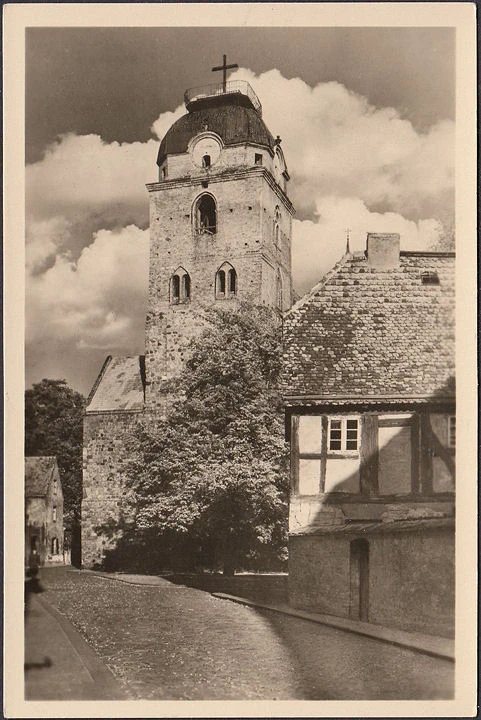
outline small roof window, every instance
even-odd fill
[[[440,283],[438,273],[434,271],[423,271],[421,274],[421,280],[423,285],[439,285]]]

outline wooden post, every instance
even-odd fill
[[[362,415],[360,420],[361,424],[360,466],[360,486],[361,494],[369,495],[378,493],[379,454],[378,443],[378,415]]]
[[[291,415],[291,433],[290,444],[291,452],[290,456],[291,492],[293,494],[297,494],[299,486],[299,417],[296,415]]]
[[[411,431],[411,489],[414,494],[419,494],[421,489],[420,486],[420,447],[421,443],[420,434],[420,418],[418,413],[415,413],[412,418]]]
[[[432,437],[432,433],[429,414],[428,412],[423,411],[420,418],[421,424],[421,492],[425,495],[429,495],[433,493],[433,488]]]
[[[320,470],[320,484],[319,491],[323,494],[325,487],[326,468],[327,460],[327,447],[328,425],[328,418],[325,414],[321,418],[321,447]]]

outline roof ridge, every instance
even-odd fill
[[[321,279],[316,285],[296,302],[283,316],[284,320],[309,301],[322,287],[326,285],[329,280],[350,260],[353,258],[352,253],[345,253],[325,275]]]
[[[112,359],[113,355],[108,355],[105,360],[87,398],[86,404],[85,405],[85,409],[87,409],[92,400],[99,385],[104,375],[106,370]]]

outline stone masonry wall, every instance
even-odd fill
[[[147,384],[146,397],[147,407],[164,412],[165,399],[161,383],[179,374],[186,359],[186,348],[191,339],[197,335],[204,325],[205,309],[213,305],[224,307],[235,300],[215,298],[215,279],[217,271],[224,262],[228,262],[235,268],[237,275],[237,299],[255,303],[264,302],[272,307],[276,307],[275,278],[278,267],[282,273],[285,307],[291,303],[290,253],[290,213],[278,194],[267,184],[263,172],[255,170],[251,173],[230,173],[225,176],[212,178],[207,188],[202,187],[200,179],[158,184],[151,189],[151,245],[149,291],[149,306],[146,323],[146,368]],[[204,191],[214,196],[217,206],[217,232],[213,234],[195,235],[192,222],[192,210],[196,200]],[[191,296],[188,302],[175,305],[170,304],[170,278],[180,266],[189,273],[191,282]],[[275,248],[272,227],[272,219],[276,203],[280,207],[283,237],[283,248]],[[270,279],[265,269],[267,265],[272,269]]]
[[[127,491],[125,484],[125,464],[129,457],[128,443],[135,425],[142,415],[138,413],[115,413],[87,414],[84,419],[82,526],[82,566],[90,568],[102,563],[105,551],[115,546],[116,537],[110,538],[101,530],[101,526],[110,522],[116,523],[121,516]]]
[[[52,538],[58,538],[58,556],[63,555],[63,541],[64,537],[63,524],[63,499],[57,476],[57,481],[51,480],[45,497],[38,497],[26,498],[25,509],[26,540],[25,545],[25,556],[27,564],[30,553],[31,537],[37,537],[38,549],[42,564],[52,558]],[[56,510],[56,518],[54,518],[54,506]]]

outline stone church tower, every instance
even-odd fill
[[[189,90],[184,94],[187,113],[170,128],[160,144],[157,161],[159,172],[158,181],[147,185],[150,199],[150,265],[145,357],[108,357],[89,396],[84,425],[84,462],[82,516],[82,563],[86,568],[100,563],[116,539],[107,537],[106,526],[116,523],[120,515],[125,484],[126,441],[140,415],[166,412],[168,399],[162,384],[179,374],[186,358],[188,342],[203,328],[206,309],[214,305],[227,306],[240,300],[270,306],[281,315],[292,303],[291,260],[291,234],[293,207],[287,196],[288,174],[279,137],[274,139],[262,119],[262,106],[248,82],[226,80],[226,64],[224,55],[223,82]]]

